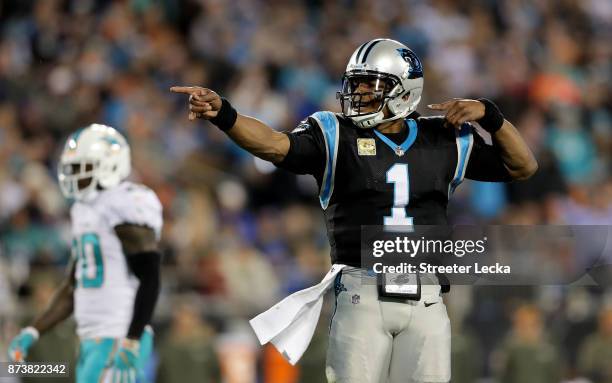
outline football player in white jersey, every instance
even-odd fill
[[[66,142],[60,161],[58,172],[60,187],[65,196],[75,201],[71,208],[72,239],[72,255],[68,275],[45,310],[11,342],[8,353],[10,361],[23,361],[29,349],[41,335],[74,313],[80,345],[76,377],[77,383],[87,383],[103,381],[117,383],[142,381],[144,377],[142,371],[143,363],[152,351],[152,331],[149,325],[160,290],[160,254],[158,245],[162,224],[162,206],[154,192],[145,186],[125,181],[130,172],[130,148],[124,137],[112,127],[98,124],[93,124],[72,134]]]

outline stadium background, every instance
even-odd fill
[[[55,182],[56,160],[64,138],[70,131],[93,122],[110,124],[128,136],[133,152],[133,179],[151,186],[163,201],[165,218],[163,288],[155,319],[157,331],[155,361],[147,371],[161,382],[222,381],[231,382],[322,382],[328,319],[325,313],[312,345],[297,369],[289,368],[271,348],[260,349],[245,320],[289,293],[316,283],[328,268],[327,241],[313,181],[277,170],[242,151],[206,122],[188,123],[185,98],[167,92],[171,85],[206,85],[227,96],[242,113],[258,117],[277,130],[287,130],[316,109],[339,110],[334,97],[350,52],[365,41],[382,36],[398,39],[414,49],[425,63],[425,89],[419,112],[429,114],[424,105],[454,97],[489,97],[497,102],[506,116],[519,128],[539,160],[541,170],[529,181],[509,186],[466,181],[455,194],[449,212],[453,222],[512,224],[612,224],[612,124],[610,96],[612,3],[606,0],[404,1],[296,1],[148,0],[114,1],[75,0],[0,1],[0,351],[25,321],[42,308],[61,277],[69,255],[68,207]],[[594,382],[612,382],[612,290],[599,287],[544,287],[512,288],[453,288],[448,305],[453,325],[453,381],[556,382],[589,375]],[[73,360],[76,347],[71,321],[46,336],[32,352],[33,360]]]

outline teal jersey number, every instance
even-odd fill
[[[76,271],[82,274],[80,280],[82,288],[98,288],[102,286],[104,278],[104,267],[99,239],[98,235],[94,233],[85,233],[78,239],[73,239],[73,251],[80,263],[80,269]]]

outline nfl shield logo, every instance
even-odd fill
[[[352,304],[359,304],[360,302],[360,295],[356,294],[355,293],[352,297]]]

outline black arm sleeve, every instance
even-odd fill
[[[325,142],[321,131],[312,118],[302,121],[291,133],[285,133],[288,137],[290,141],[290,146],[289,151],[283,160],[275,165],[279,167],[297,174],[310,174],[320,178],[324,171],[326,156]]]
[[[467,168],[465,177],[472,180],[492,182],[510,182],[512,179],[507,169],[504,165],[499,149],[494,145],[488,145],[475,129],[473,131],[473,144]]]
[[[140,284],[136,294],[132,319],[128,332],[127,337],[133,339],[139,339],[146,325],[150,323],[159,293],[160,287],[161,254],[156,251],[148,251],[127,255],[126,259],[130,269],[139,280]]]

